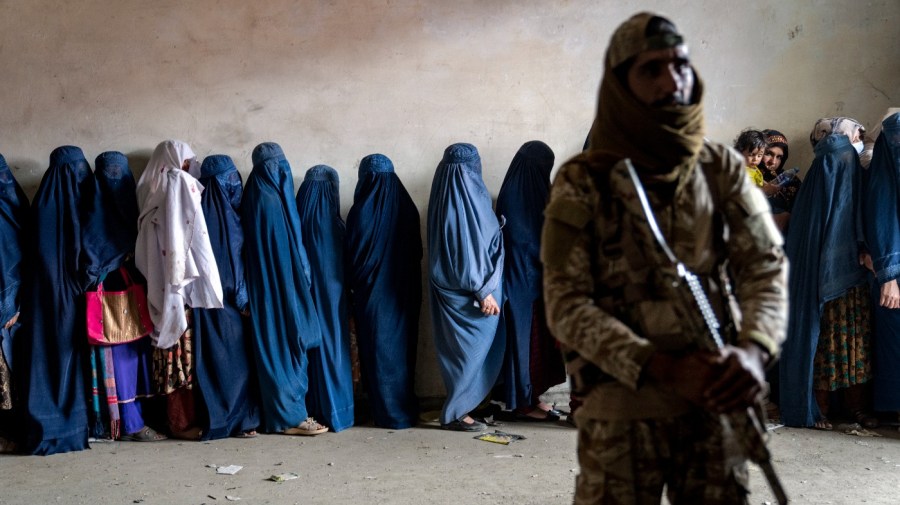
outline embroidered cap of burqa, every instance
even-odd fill
[[[0,154],[0,410],[8,410],[12,408],[12,397],[4,393],[11,393],[13,357],[13,339],[20,325],[18,322],[8,329],[4,327],[20,310],[22,278],[27,274],[23,266],[25,243],[29,204],[27,197],[15,179],[4,157]]]
[[[780,408],[783,423],[789,426],[812,426],[821,416],[813,394],[813,362],[818,341],[822,313],[825,303],[845,295],[848,290],[865,282],[865,270],[859,265],[857,245],[862,236],[856,206],[859,188],[860,170],[858,155],[846,135],[832,134],[819,141],[814,150],[816,156],[801,186],[793,207],[790,232],[787,237],[785,249],[791,264],[789,275],[789,290],[791,298],[787,339],[783,345],[779,364],[780,380]]]
[[[373,154],[361,159],[353,204],[347,218],[347,280],[351,293],[362,372],[376,426],[393,429],[401,429],[413,426],[417,423],[418,407],[414,386],[419,316],[422,296],[421,275],[422,244],[418,210],[396,173],[390,159],[380,154]]]
[[[307,252],[312,272],[312,292],[322,332],[322,344],[308,353],[311,386],[307,398],[307,404],[312,416],[337,432],[353,425],[354,417],[353,386],[349,336],[347,299],[345,291],[343,252],[344,223],[340,216],[339,187],[338,173],[332,168],[324,165],[317,165],[308,170],[296,198],[305,248]]]
[[[900,411],[900,353],[900,310],[886,308],[880,305],[881,284],[900,278],[900,113],[894,113],[882,121],[882,131],[876,140],[864,192],[866,196],[863,205],[866,241],[872,258],[876,281],[872,287],[874,319],[873,357],[876,373],[874,377],[874,406],[876,411]]]
[[[97,248],[102,246],[101,241],[89,234],[89,222],[99,216],[94,213],[96,190],[94,178],[80,147],[62,146],[51,152],[49,167],[42,179],[32,205],[30,254],[34,261],[32,277],[22,310],[22,345],[16,349],[24,355],[15,364],[26,405],[27,431],[25,451],[37,455],[46,455],[88,448],[88,419],[85,378],[87,351],[84,293],[108,267],[100,264]]]
[[[260,389],[264,430],[270,432],[279,432],[303,422],[308,415],[305,400],[308,387],[307,368],[307,350],[321,343],[321,331],[311,293],[310,266],[302,240],[300,222],[294,195],[291,169],[280,146],[274,143],[264,143],[257,146],[252,153],[253,168],[246,185],[240,210],[245,240],[245,262],[255,357]]]
[[[500,372],[505,342],[496,336],[499,317],[484,316],[478,303],[491,294],[502,307],[503,242],[500,224],[492,209],[492,202],[481,176],[481,161],[477,149],[472,144],[458,143],[448,147],[435,172],[430,195],[427,226],[430,281],[430,303],[434,337],[441,373],[447,392],[447,398],[441,413],[441,423],[446,424],[465,416],[482,401],[493,386]]]
[[[256,389],[256,377],[251,375],[252,350],[249,344],[249,324],[239,313],[248,306],[242,251],[244,239],[239,214],[242,191],[242,180],[231,158],[225,155],[212,155],[205,158],[200,168],[199,181],[204,187],[201,204],[223,291],[223,307],[219,309],[196,309],[193,316],[194,332],[193,350],[196,366],[194,374],[200,400],[204,408],[198,409],[199,424],[203,428],[203,440],[223,438],[255,429],[259,424],[258,393]]]
[[[505,333],[506,347],[501,388],[508,409],[526,408],[534,404],[537,396],[552,386],[565,381],[565,372],[560,354],[545,322],[542,300],[542,268],[540,260],[540,240],[544,218],[543,213],[550,191],[550,174],[554,161],[554,153],[544,142],[531,141],[524,144],[515,155],[506,174],[497,199],[497,215],[504,216],[506,221],[503,231],[505,251],[503,289],[506,300],[503,306],[499,331]]]

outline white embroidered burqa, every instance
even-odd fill
[[[222,308],[223,295],[219,274],[201,207],[202,185],[182,167],[185,161],[196,164],[195,155],[188,145],[182,142],[167,140],[157,146],[137,185],[139,211],[138,232],[135,257],[136,265],[147,280],[149,312],[155,328],[151,334],[155,347],[167,349],[176,343],[188,326],[184,309],[185,305],[197,308]]]

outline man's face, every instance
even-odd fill
[[[687,45],[681,44],[672,48],[645,51],[637,55],[627,74],[627,84],[633,95],[641,102],[652,107],[660,107],[670,105],[686,105],[690,103],[694,82],[694,75],[689,63]]]

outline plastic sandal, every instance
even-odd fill
[[[312,436],[321,434],[329,431],[329,428],[318,423],[311,416],[295,427],[285,429],[282,433],[286,435]]]

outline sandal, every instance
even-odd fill
[[[247,439],[256,438],[258,434],[256,430],[250,429],[252,430],[246,430],[231,436],[234,438]]]
[[[860,424],[863,428],[870,429],[876,428],[879,426],[879,422],[877,418],[860,409],[852,413],[852,416],[856,422]]]
[[[441,425],[441,429],[453,431],[470,432],[480,432],[486,430],[486,424],[472,419],[472,422],[466,422],[460,418],[449,423]]]
[[[282,434],[289,435],[312,436],[321,434],[329,431],[329,428],[317,422],[312,417],[308,417],[306,420],[294,427],[288,428],[283,431]]]
[[[147,426],[145,426],[138,431],[130,434],[123,435],[121,438],[122,441],[145,442],[153,442],[167,440],[166,436],[158,432]]]
[[[534,407],[529,409],[516,409],[515,414],[515,420],[523,422],[555,422],[560,420],[560,416],[555,409],[545,410],[538,407]]]
[[[828,419],[823,417],[816,421],[812,428],[816,430],[827,431],[833,431],[833,426]]]

